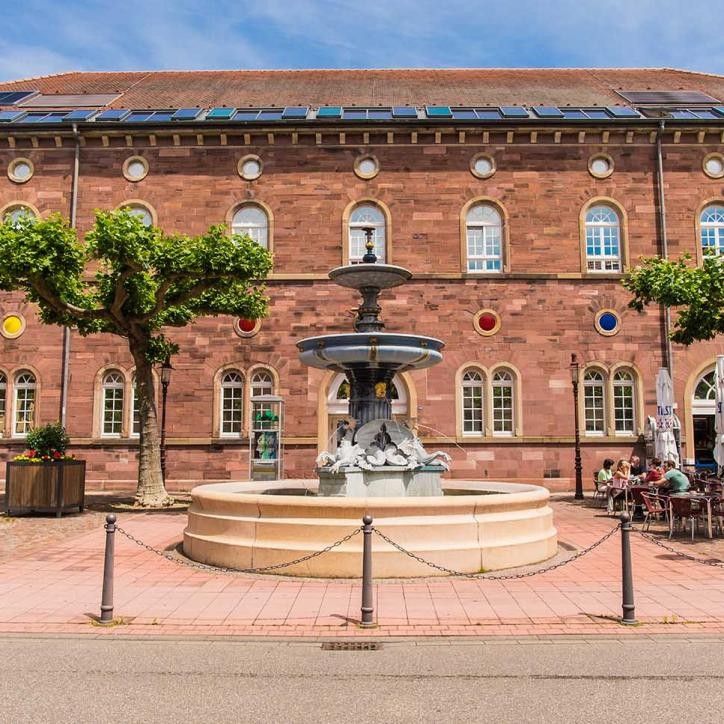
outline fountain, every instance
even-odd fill
[[[335,268],[328,275],[336,284],[358,290],[362,297],[352,333],[317,336],[298,341],[299,359],[306,365],[346,374],[350,386],[349,423],[338,430],[336,449],[317,456],[317,480],[282,480],[270,482],[206,484],[193,489],[183,547],[188,557],[207,564],[241,568],[264,567],[302,557],[337,541],[358,526],[364,513],[372,513],[377,527],[408,550],[435,563],[465,572],[499,569],[542,561],[556,554],[557,541],[547,489],[534,485],[441,479],[451,460],[444,452],[429,453],[412,429],[392,419],[391,382],[396,373],[427,368],[441,362],[444,343],[432,337],[385,332],[378,300],[381,291],[403,285],[413,275],[402,267],[377,263],[371,229],[365,229],[367,252],[360,263]],[[361,542],[359,535],[323,555],[278,571],[282,574],[318,577],[359,577]],[[434,570],[376,538],[374,564],[376,577],[398,577],[440,575]]]

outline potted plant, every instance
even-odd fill
[[[77,507],[81,513],[84,508],[85,474],[85,461],[80,461],[65,453],[70,440],[61,423],[52,423],[31,430],[27,436],[28,450],[6,463],[6,484],[5,509],[7,514],[34,511],[43,512],[54,511],[59,518],[67,508]]]

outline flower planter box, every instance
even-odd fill
[[[71,508],[77,508],[80,513],[84,508],[85,478],[85,461],[67,460],[58,462],[38,463],[15,461],[6,463],[5,510],[8,515],[24,512],[55,512],[57,517],[61,517],[62,513]]]

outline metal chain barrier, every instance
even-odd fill
[[[475,579],[496,580],[512,580],[530,577],[551,571],[566,565],[586,555],[606,541],[622,527],[619,523],[598,540],[591,545],[568,558],[544,568],[534,570],[516,574],[494,575],[483,573],[467,573],[454,570],[427,560],[409,551],[388,537],[377,528],[373,528],[373,532],[400,552],[429,567],[453,576]]]
[[[686,553],[664,543],[659,538],[636,527],[632,527],[632,530],[637,533],[643,538],[656,545],[678,556],[694,562],[713,567],[724,567],[724,561],[716,559],[706,559]]]
[[[362,527],[356,528],[348,535],[318,551],[314,552],[293,560],[268,566],[253,568],[236,568],[212,566],[168,555],[166,551],[161,551],[142,541],[120,527],[116,525],[115,529],[133,543],[171,562],[181,565],[214,573],[264,573],[296,565],[312,559],[329,552],[362,532]]]

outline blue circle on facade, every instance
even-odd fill
[[[598,321],[598,325],[602,331],[610,333],[615,331],[618,325],[619,321],[617,317],[614,313],[610,312],[605,312],[600,315]]]

